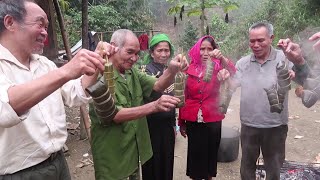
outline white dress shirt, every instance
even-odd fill
[[[11,174],[18,171],[35,165],[45,160],[53,153],[61,150],[67,138],[66,119],[64,104],[68,106],[79,106],[88,102],[90,98],[86,96],[81,85],[80,79],[70,81],[57,90],[27,111],[25,114],[18,116],[10,105],[7,92],[9,88],[18,84],[22,84],[40,77],[57,68],[55,64],[44,56],[36,55],[32,55],[30,59],[30,69],[20,63],[7,49],[0,45],[0,175]]]

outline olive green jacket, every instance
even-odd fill
[[[152,150],[147,122],[145,117],[122,123],[118,123],[113,122],[109,125],[105,126],[101,125],[92,107],[90,109],[90,117],[92,121],[92,126],[91,130],[92,136],[92,149],[94,164],[96,180],[117,180],[126,178],[134,172],[138,167],[139,155],[142,164],[152,157]],[[147,75],[134,68],[125,72],[125,78],[120,75],[118,71],[114,70],[115,82],[116,105],[118,109],[140,106],[144,104],[144,100],[151,95],[156,78]]]

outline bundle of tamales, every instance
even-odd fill
[[[115,87],[113,70],[113,66],[111,62],[109,62],[107,56],[103,56],[106,61],[105,68],[103,75],[98,80],[95,84],[87,88],[86,91],[92,96],[94,109],[98,118],[99,118],[101,124],[106,125],[110,124],[115,116],[118,112],[118,110],[115,105]]]
[[[219,92],[219,111],[224,114],[226,114],[230,103],[233,92],[234,91],[230,90],[229,85],[227,82],[227,80],[226,80],[222,82],[221,81]]]
[[[280,61],[277,65],[276,69],[277,77],[277,84],[274,85],[270,88],[264,90],[266,91],[270,106],[270,112],[274,112],[281,113],[283,109],[284,106],[283,105],[286,94],[291,88],[291,81],[289,72],[287,64],[283,61]]]
[[[180,99],[180,101],[177,105],[177,108],[180,108],[184,106],[185,102],[185,94],[184,94],[186,82],[185,83],[186,79],[187,76],[182,72],[178,72],[175,76],[174,89],[174,96]],[[183,61],[186,62],[187,60],[185,56],[183,56]]]

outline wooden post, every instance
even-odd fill
[[[81,115],[80,122],[80,139],[82,140],[88,138],[91,140],[90,127],[90,123],[89,116],[87,110],[86,105],[82,105],[80,108]],[[89,49],[88,32],[88,0],[82,0],[82,48]]]
[[[68,60],[71,60],[72,58],[72,54],[71,52],[69,43],[66,32],[64,25],[64,22],[61,11],[58,1],[59,0],[53,0],[53,1],[55,8],[57,16],[58,21],[59,23],[60,29],[62,36],[63,41],[67,56]]]
[[[101,32],[100,35],[100,41],[103,41],[103,32]]]
[[[205,18],[205,2],[204,1],[206,0],[201,0],[201,13],[202,11],[201,16],[200,26],[202,26],[200,28],[201,32],[201,36],[205,35],[205,30],[204,26],[205,22],[204,24]]]

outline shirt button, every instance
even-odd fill
[[[198,80],[198,83],[200,83],[200,77]]]
[[[202,100],[200,100],[200,104],[202,104]]]
[[[202,92],[203,91],[199,90],[199,94],[202,94]]]

